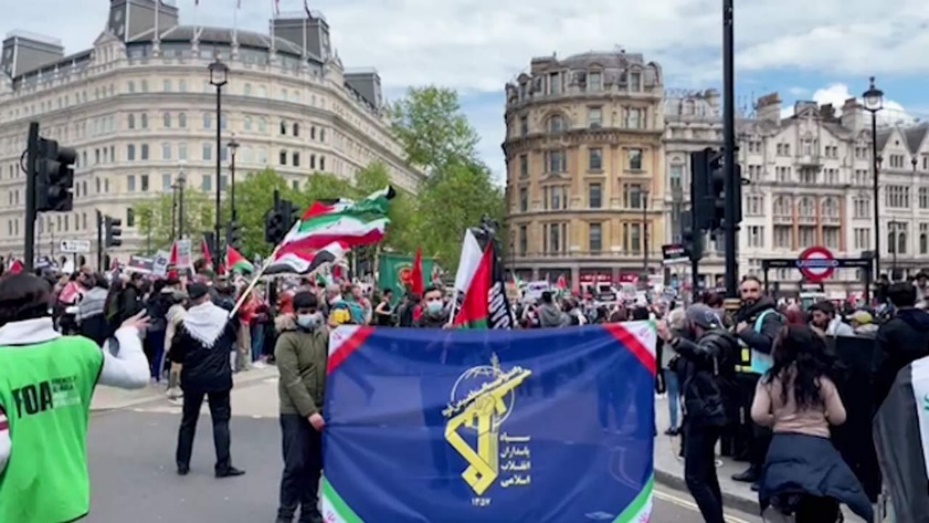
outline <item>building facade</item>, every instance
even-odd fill
[[[881,245],[881,272],[898,279],[914,275],[922,269],[929,267],[927,260],[929,256],[929,124],[923,123],[918,125],[885,127],[878,132],[879,197]],[[870,114],[864,122],[866,130],[870,124]]]
[[[532,59],[529,71],[506,86],[506,137],[503,146],[507,164],[507,223],[510,245],[509,263],[523,280],[564,278],[572,285],[596,280],[615,281],[645,272],[660,273],[660,247],[665,241],[666,227],[664,165],[662,142],[664,119],[662,114],[663,76],[659,64],[645,61],[642,55],[618,51],[603,53],[594,52],[560,59],[556,56]]]
[[[190,190],[215,194],[218,183],[224,193],[228,184],[229,142],[234,138],[239,145],[236,158],[239,175],[267,168],[275,169],[296,189],[317,173],[325,172],[348,178],[375,160],[386,165],[396,186],[413,191],[423,175],[407,166],[400,145],[393,139],[383,116],[380,79],[374,70],[347,72],[330,46],[328,25],[323,17],[303,15],[273,19],[274,37],[247,31],[179,25],[177,8],[162,4],[156,9],[154,0],[112,0],[109,22],[90,50],[66,56],[59,42],[40,36],[14,32],[3,43],[0,65],[7,74],[0,77],[0,194],[0,240],[0,252],[21,255],[24,230],[25,177],[19,166],[30,120],[41,123],[42,135],[77,149],[73,213],[43,213],[36,226],[40,253],[53,255],[57,241],[71,239],[96,241],[95,211],[123,219],[124,247],[111,253],[119,258],[144,249],[144,231],[140,231],[132,206],[169,193],[181,183]],[[219,57],[229,68],[227,85],[223,86],[222,115],[217,119],[216,89],[211,83],[207,65]],[[216,180],[217,155],[222,163],[222,176]],[[221,133],[221,147],[216,146],[217,125]]]

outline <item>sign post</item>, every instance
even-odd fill
[[[834,273],[839,263],[829,249],[819,246],[806,248],[799,256],[796,263],[797,267],[807,280],[812,283],[820,283],[830,278]]]
[[[87,240],[61,240],[59,246],[59,251],[63,253],[72,254],[86,254],[90,252],[91,246],[91,242]]]

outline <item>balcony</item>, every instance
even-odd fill
[[[823,163],[821,154],[817,153],[813,153],[809,154],[801,154],[797,155],[795,163],[798,166],[802,168],[820,168]]]

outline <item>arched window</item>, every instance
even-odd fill
[[[888,253],[891,254],[896,254],[896,248],[897,244],[896,239],[896,232],[892,231],[887,233],[887,237]]]
[[[804,217],[812,217],[814,214],[814,209],[813,200],[808,197],[802,197],[799,203],[798,210],[800,215]]]
[[[287,125],[285,121],[281,121],[280,124],[280,134],[282,135],[286,135],[287,133]]]
[[[775,199],[774,206],[774,214],[782,216],[785,215],[790,215],[790,203],[787,198],[783,196],[779,196]]]
[[[929,253],[929,236],[925,233],[921,233],[919,239],[919,244],[920,254],[925,254]]]
[[[548,126],[549,132],[554,133],[559,133],[565,131],[567,127],[564,117],[557,114],[553,115],[549,118]]]
[[[907,232],[899,232],[897,240],[898,240],[898,245],[897,250],[898,254],[907,254]]]
[[[838,216],[838,208],[836,200],[833,198],[827,198],[822,201],[821,210],[822,216],[827,217],[833,218]]]
[[[130,129],[135,129],[135,115],[133,114],[129,114],[128,117],[127,122],[129,130]]]
[[[294,123],[292,126],[292,132],[293,136],[298,137],[299,135],[300,127],[298,123]]]
[[[268,123],[266,118],[262,117],[259,120],[258,128],[259,132],[263,134],[267,133],[267,127]]]
[[[163,115],[163,127],[166,128],[170,128],[171,126],[171,114],[167,112],[166,111]]]
[[[249,116],[245,116],[244,121],[244,130],[250,132],[252,129],[252,118]]]
[[[178,117],[179,127],[184,128],[186,128],[187,124],[187,122],[186,113],[180,113]]]
[[[141,116],[141,128],[145,129],[148,128],[148,121],[147,114],[143,113]]]

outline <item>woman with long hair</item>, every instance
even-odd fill
[[[97,383],[124,388],[143,388],[148,382],[148,364],[142,349],[139,331],[147,325],[141,314],[125,321],[115,334],[118,347],[109,343],[103,349],[92,340],[79,336],[63,336],[54,329],[51,313],[52,299],[51,287],[45,280],[30,274],[18,274],[0,279],[0,522],[60,522],[80,520],[88,514],[90,506],[90,482],[87,464],[86,445],[91,399]]]
[[[844,503],[866,521],[873,521],[873,509],[860,483],[830,441],[830,425],[840,425],[846,421],[846,411],[831,375],[835,367],[834,360],[827,352],[824,338],[807,325],[787,325],[775,342],[773,352],[773,365],[759,382],[751,409],[752,418],[757,424],[772,428],[774,434],[765,463],[760,484],[759,499],[762,511],[771,506],[776,514],[794,515],[796,523],[833,523],[840,517],[839,504]]]

